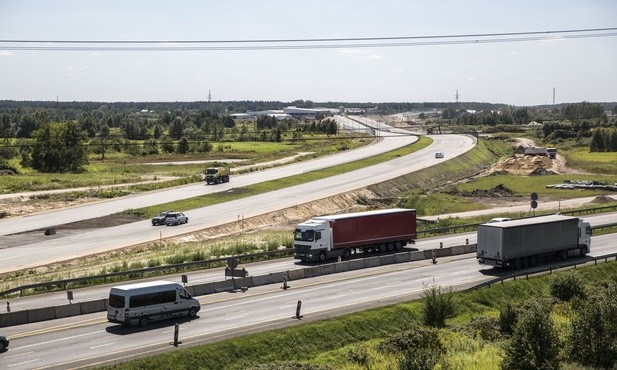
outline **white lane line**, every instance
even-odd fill
[[[108,346],[116,344],[116,342],[110,342],[108,343],[102,344],[100,345],[88,347],[91,349],[95,349]]]
[[[57,344],[59,341],[70,340],[79,337],[87,336],[105,332],[104,330],[100,330],[100,331],[91,332],[78,335],[74,335],[69,337],[55,339],[53,340],[42,342],[32,344],[19,347],[20,349],[31,347],[43,345],[53,343]]]
[[[11,364],[8,365],[9,367],[25,365],[26,364],[40,361],[40,359],[33,359],[31,360],[19,363]]]
[[[223,321],[227,321],[243,318],[249,315],[247,314],[243,314],[245,315],[236,316],[224,319],[223,320]]]
[[[30,351],[22,354],[15,354],[11,355],[3,356],[4,359],[7,359],[15,357],[24,356],[34,353],[34,351]],[[13,351],[16,349],[12,349]]]

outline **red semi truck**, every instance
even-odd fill
[[[389,252],[402,249],[408,242],[413,242],[416,237],[416,211],[412,209],[398,209],[391,209],[315,217],[298,225],[294,232],[294,240],[295,258],[305,261],[322,261],[340,256],[347,260],[353,251],[360,250],[366,252],[373,250],[381,252]]]

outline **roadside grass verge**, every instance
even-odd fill
[[[166,354],[134,360],[106,368],[111,369],[192,368],[204,369],[340,369],[356,370],[365,369],[391,369],[397,362],[396,355],[378,353],[378,345],[386,338],[409,329],[421,327],[422,299],[380,308],[367,310],[321,321],[239,337],[191,348],[176,350]],[[443,362],[449,369],[499,369],[505,343],[504,337],[498,337],[490,340],[482,339],[471,323],[476,319],[498,317],[500,309],[507,304],[518,305],[530,300],[550,299],[550,284],[559,272],[553,274],[516,280],[473,291],[452,293],[455,306],[455,315],[447,321],[447,327],[439,330],[439,337],[446,345],[447,351]],[[589,290],[609,283],[617,278],[617,262],[607,262],[594,266],[584,267],[575,269]],[[557,323],[557,328],[563,336],[570,318],[564,305],[558,304],[553,307],[551,315]],[[284,367],[284,363],[293,365],[297,367]]]

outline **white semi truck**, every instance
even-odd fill
[[[591,233],[591,228],[589,223],[577,217],[558,215],[551,215],[531,218],[483,224],[478,226],[477,239],[477,258],[480,263],[500,267],[520,268],[533,266],[542,260],[552,258],[565,259],[569,257],[584,256],[590,251]]]

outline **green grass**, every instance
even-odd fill
[[[421,300],[416,300],[382,308],[368,310],[322,321],[235,338],[192,348],[178,350],[167,354],[136,360],[110,367],[114,369],[186,368],[205,369],[249,369],[260,364],[290,361],[315,364],[340,369],[365,369],[352,361],[349,355],[350,350],[363,351],[367,353],[371,369],[388,369],[395,362],[393,358],[377,354],[374,349],[380,341],[391,335],[420,325]],[[447,328],[440,331],[440,337],[448,350],[445,360],[451,369],[497,369],[503,353],[500,342],[487,342],[475,337],[467,331],[462,330],[472,317],[496,317],[500,309],[508,303],[517,304],[527,300],[549,297],[551,275],[544,275],[526,280],[520,279],[469,292],[454,293],[457,310],[455,317],[449,320]],[[617,278],[617,262],[610,262],[576,269],[589,289],[606,283]],[[568,319],[567,315],[560,314],[558,304],[552,315],[565,324]]]
[[[588,147],[575,147],[560,154],[565,155],[568,164],[574,167],[579,168],[592,173],[617,174],[617,153],[613,152],[589,152]]]

